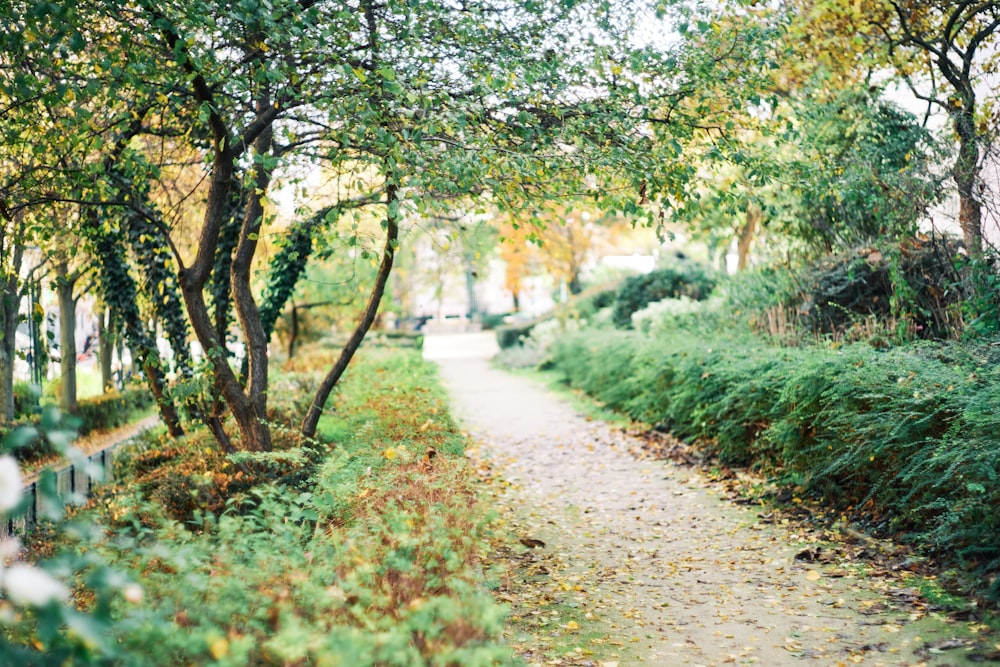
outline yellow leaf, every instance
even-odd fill
[[[385,459],[392,460],[396,457],[396,451],[392,448],[387,448],[384,452]]]
[[[211,641],[209,645],[209,651],[214,659],[219,660],[227,655],[229,646],[228,641],[224,638],[218,638]]]
[[[808,580],[812,581],[816,581],[820,579],[822,575],[818,571],[814,570],[809,570],[806,576]]]
[[[569,621],[565,626],[566,629],[571,631],[575,631],[579,630],[580,627],[578,623],[574,621]]]

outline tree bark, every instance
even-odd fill
[[[16,346],[16,335],[21,297],[21,289],[19,275],[23,259],[23,247],[20,243],[14,242],[7,271],[0,286],[0,327],[2,327],[2,340],[0,340],[0,417],[4,423],[11,423],[15,416],[14,386],[13,376],[17,351]]]
[[[288,354],[288,359],[292,359],[294,355],[298,334],[298,307],[293,303],[291,309],[289,331]]]
[[[314,437],[325,405],[333,389],[345,371],[375,319],[389,277],[391,273],[398,236],[398,215],[393,212],[398,187],[391,183],[386,187],[389,212],[387,216],[387,233],[383,251],[383,255],[379,270],[362,318],[349,340],[345,345],[338,360],[322,382],[307,413],[302,422],[301,433],[308,438]]]
[[[953,178],[958,190],[959,200],[959,223],[967,251],[972,256],[981,255],[983,250],[982,207],[976,193],[980,169],[978,144],[976,138],[973,112],[967,104],[967,108],[954,117],[954,126],[959,139],[959,151],[953,170]]]
[[[748,265],[750,246],[760,224],[762,217],[762,211],[760,207],[752,203],[747,206],[745,223],[740,230],[737,242],[738,263],[737,266],[740,272],[744,271]]]
[[[70,275],[67,261],[60,261],[56,267],[56,278],[55,285],[60,317],[60,409],[74,415],[78,410],[76,367],[76,346],[75,342],[76,324],[76,300],[73,295],[76,278]]]
[[[250,190],[238,243],[234,253],[230,283],[236,313],[243,335],[249,362],[246,393],[229,362],[224,340],[220,340],[205,301],[204,290],[215,262],[215,254],[226,217],[237,157],[228,147],[229,137],[219,135],[213,160],[213,172],[199,245],[199,251],[193,264],[180,272],[179,281],[192,328],[211,364],[217,389],[228,407],[240,433],[240,449],[252,451],[270,451],[272,434],[266,422],[267,346],[260,320],[259,312],[250,288],[251,265],[263,216],[261,193],[266,191],[271,176],[262,165],[257,165],[253,186]],[[271,132],[266,128],[255,140],[255,154],[262,156],[270,154]],[[263,92],[257,103],[258,117],[265,117],[271,104]],[[228,445],[220,440],[220,445],[225,449]]]
[[[97,319],[98,359],[101,373],[102,389],[104,393],[111,392],[114,388],[114,379],[112,369],[112,360],[114,349],[113,333],[111,325],[113,317],[106,308],[99,311]]]

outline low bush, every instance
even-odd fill
[[[146,389],[133,388],[120,392],[114,392],[79,401],[77,413],[67,419],[68,427],[73,429],[78,436],[96,430],[108,430],[126,424],[140,412],[150,409],[153,405],[153,397]],[[44,434],[36,438],[13,438],[0,443],[0,453],[10,453],[19,461],[29,463],[56,455],[58,451]],[[38,427],[41,411],[21,416],[16,425]],[[22,389],[25,391],[30,393],[30,389]]]
[[[38,401],[40,393],[38,386],[26,381],[19,381],[14,383],[13,387],[14,395],[14,409],[15,419],[19,419],[29,417],[38,411]]]
[[[486,313],[481,316],[481,325],[483,330],[494,330],[503,324],[510,313]]]
[[[770,473],[879,533],[922,545],[929,553],[979,574],[987,588],[1000,570],[1000,451],[995,431],[995,416],[1000,410],[1000,349],[988,344],[922,343],[882,350],[863,344],[779,348],[749,334],[720,333],[691,318],[650,338],[634,332],[586,331],[561,338],[553,348],[553,364],[571,384],[636,419],[663,427],[718,456],[724,464],[751,466]],[[993,584],[992,594],[1000,599],[1000,584]]]
[[[522,322],[515,322],[504,324],[495,328],[495,333],[498,345],[502,349],[510,348],[519,344],[529,335],[531,331],[538,322],[538,320],[530,320]]]
[[[975,292],[975,267],[959,251],[956,239],[939,236],[922,237],[862,246],[821,257],[805,265],[791,270],[785,267],[766,269],[735,277],[725,287],[732,310],[747,315],[758,330],[767,332],[786,342],[796,343],[821,337],[845,341],[863,340],[884,347],[919,339],[944,339],[961,337],[967,319],[974,320],[964,300]]]
[[[151,392],[147,388],[133,387],[120,392],[112,392],[79,401],[76,416],[80,418],[81,422],[80,430],[81,434],[96,430],[105,430],[115,428],[128,422],[138,412],[150,409],[154,406],[154,399]]]

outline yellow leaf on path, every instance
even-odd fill
[[[811,581],[816,581],[820,579],[822,575],[818,571],[814,570],[809,570],[807,573],[806,578]]]
[[[580,627],[578,623],[574,621],[569,621],[565,626],[566,630],[574,631],[579,630]]]

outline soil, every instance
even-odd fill
[[[880,551],[861,536],[843,536],[858,543],[853,548],[828,541],[831,534],[733,501],[725,484],[692,467],[671,461],[636,458],[643,443],[620,427],[590,420],[534,380],[496,370],[488,360],[497,351],[493,333],[432,335],[425,338],[425,356],[437,362],[455,414],[472,437],[501,520],[494,566],[498,598],[510,607],[507,639],[516,652],[531,665],[765,665],[960,665],[1000,660],[1000,640],[968,613],[964,621],[943,613],[933,595],[933,583],[903,567],[875,567],[857,556],[864,551]]]

